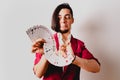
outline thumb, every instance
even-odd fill
[[[71,43],[68,43],[67,48],[67,52],[68,52],[73,55],[74,55],[73,49],[72,48]]]

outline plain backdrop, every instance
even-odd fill
[[[0,80],[39,80],[33,73],[32,69],[35,56],[35,55],[31,53],[31,46],[32,44],[25,31],[30,27],[34,26],[35,25],[43,25],[49,28],[50,30],[51,19],[52,13],[56,6],[60,4],[61,3],[66,2],[70,4],[72,8],[73,9],[75,22],[72,26],[72,33],[76,38],[80,39],[85,42],[85,44],[89,50],[100,61],[101,65],[101,71],[98,73],[91,73],[84,70],[81,71],[81,80],[120,80],[120,62],[119,64],[120,58],[120,6],[120,1],[118,0],[58,0],[53,0],[55,1],[49,0],[0,0]]]

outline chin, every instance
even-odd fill
[[[60,30],[60,33],[65,33],[69,32],[68,28],[67,30]]]

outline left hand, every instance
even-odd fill
[[[72,48],[71,43],[67,43],[69,44],[64,44],[59,47],[59,52],[61,56],[62,54],[62,57],[66,58],[67,57],[67,53],[69,53],[74,57],[75,56]]]
[[[60,46],[59,49],[58,53],[63,57],[66,58],[67,56],[67,54],[66,45],[64,44]]]
[[[68,43],[67,48],[67,52],[68,52],[74,57],[75,56],[72,48],[71,43]]]

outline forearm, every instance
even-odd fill
[[[41,59],[34,67],[34,71],[37,77],[41,78],[44,74],[46,71],[48,67],[48,63],[49,64],[44,55],[42,55]]]
[[[84,59],[77,56],[76,57],[76,58],[73,63],[74,64],[90,72],[99,72],[100,70],[100,66],[97,62],[96,60],[92,59]]]

